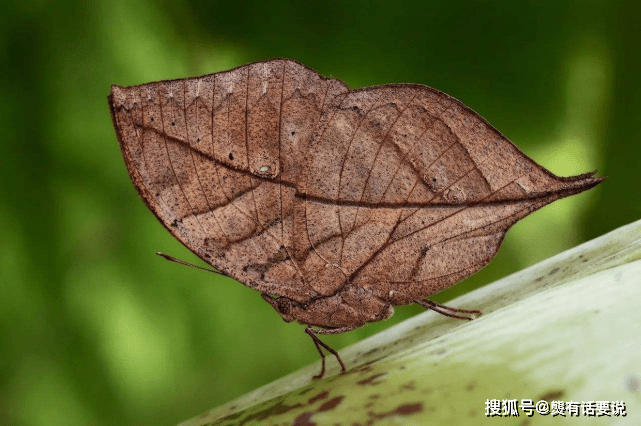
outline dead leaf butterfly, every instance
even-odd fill
[[[219,272],[257,290],[286,322],[299,321],[312,339],[323,361],[320,378],[326,369],[322,347],[334,354],[345,371],[338,353],[321,341],[316,335],[341,333],[392,316],[394,306],[415,303],[454,318],[473,319],[480,311],[449,308],[425,299],[478,271],[493,258],[509,228],[521,218],[555,200],[587,190],[603,180],[590,174],[559,178],[530,159],[485,120],[456,99],[429,87],[416,84],[394,84],[351,90],[340,80],[320,76],[317,72],[293,60],[275,59],[205,76],[125,87],[112,86],[109,102],[113,122],[130,177],[144,202],[171,234]]]

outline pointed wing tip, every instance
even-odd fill
[[[107,97],[107,100],[111,110],[112,109],[113,109],[114,100],[116,93],[120,88],[121,87],[114,84],[113,83],[110,87],[110,91]]]
[[[592,177],[597,173],[597,169],[589,172],[580,174],[581,175],[569,176],[564,176],[566,177],[561,176],[557,176],[560,180],[567,181],[577,181]]]
[[[589,189],[594,187],[602,182],[607,178],[605,177],[590,177],[583,180],[584,187],[585,189]]]
[[[109,93],[108,98],[111,101],[113,99],[122,92],[123,89],[126,89],[122,86],[120,86],[115,84],[111,84]]]
[[[569,177],[564,179],[566,187],[569,191],[568,195],[578,194],[579,193],[595,187],[606,179],[606,177],[593,177],[597,170],[576,176]]]
[[[587,187],[592,187],[598,184],[606,179],[606,177],[597,177],[593,176],[597,173],[597,169],[589,172],[574,176],[564,177],[560,179],[569,183],[572,182],[580,182]]]

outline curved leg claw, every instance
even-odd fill
[[[313,376],[313,379],[321,379],[325,373],[325,355],[320,347],[324,348],[334,355],[341,367],[341,374],[345,374],[347,370],[345,365],[339,355],[338,352],[320,340],[315,334],[337,334],[351,330],[357,327],[345,327],[336,329],[318,330],[313,329],[310,325],[305,329],[305,333],[311,337],[317,350],[321,357],[322,365],[320,373],[317,375]]]

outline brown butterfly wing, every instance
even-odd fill
[[[321,77],[314,71],[290,60],[281,59],[249,65],[204,77],[154,83],[126,88],[113,86],[109,101],[119,141],[131,178],[145,202],[167,229],[198,256],[223,272],[260,291],[304,301],[320,295],[334,294],[350,283],[369,288],[385,300],[394,289],[409,297],[395,297],[394,303],[404,303],[438,292],[475,272],[491,260],[508,228],[522,217],[548,203],[596,185],[602,179],[585,176],[558,178],[532,161],[473,111],[446,95],[425,86],[411,85],[380,86],[350,92],[342,82]]]
[[[299,182],[299,190],[306,195],[306,223],[317,260],[315,274],[319,283],[334,283],[323,289],[331,294],[347,282],[371,289],[384,300],[388,300],[390,291],[398,292],[391,300],[395,304],[409,303],[443,290],[479,270],[492,259],[511,225],[533,211],[557,199],[580,192],[596,185],[602,180],[589,174],[568,178],[559,178],[531,160],[482,118],[456,100],[429,87],[414,85],[391,85],[367,88],[352,92],[342,100],[341,105],[328,109],[325,125],[321,128],[307,155],[306,167]],[[320,268],[323,263],[339,266],[344,279],[336,280],[335,268]]]
[[[314,71],[294,61],[281,59],[248,65],[229,71],[196,78],[159,82],[129,87],[113,86],[109,99],[114,123],[127,168],[138,192],[163,225],[180,241],[201,258],[221,271],[258,290],[305,301],[313,294],[303,273],[289,254],[294,244],[292,212],[297,179],[306,150],[324,108],[348,92],[347,86],[336,80],[323,78]],[[276,277],[272,270],[275,265],[279,266]]]

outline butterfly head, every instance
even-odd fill
[[[286,297],[282,297],[274,298],[267,294],[263,293],[262,295],[263,299],[269,303],[281,316],[285,322],[290,322],[296,319],[295,316],[295,310],[300,308],[296,302]]]

